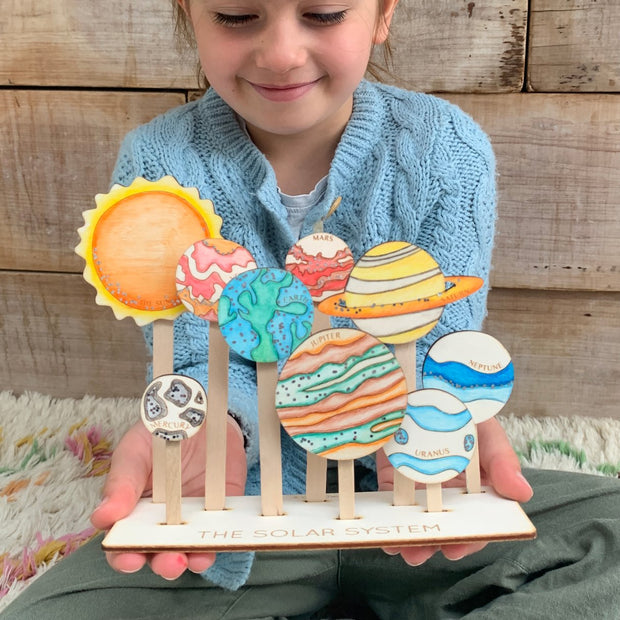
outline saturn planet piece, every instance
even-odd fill
[[[229,281],[244,271],[257,268],[257,266],[250,252],[242,246],[232,241],[221,238],[209,238],[197,242],[185,251],[178,263],[176,273],[176,284],[178,296],[187,309],[200,318],[213,322],[217,321],[217,305],[222,292]]]
[[[439,320],[445,306],[472,294],[483,285],[482,279],[471,276],[444,276],[437,263],[430,254],[419,247],[406,242],[387,242],[374,247],[361,257],[352,270],[343,294],[331,296],[320,303],[319,310],[329,315],[350,317],[360,329],[369,333],[386,343],[401,344],[417,340],[432,330]]]
[[[448,334],[437,340],[429,350],[423,365],[423,387],[441,389],[452,394],[465,403],[476,423],[484,422],[497,414],[509,399],[514,383],[514,368],[509,353],[497,339],[485,333],[474,331],[461,331]]]
[[[138,176],[128,187],[114,185],[108,194],[97,194],[96,209],[83,212],[85,223],[79,230],[81,241],[74,251],[85,259],[84,279],[97,290],[96,303],[110,306],[118,320],[130,315],[139,326],[161,319],[173,319],[186,310],[177,295],[174,276],[179,257],[191,243],[207,237],[219,237],[222,220],[215,214],[211,200],[201,200],[197,189],[181,187],[172,177],[167,176],[154,183]]]
[[[142,398],[141,418],[145,426],[154,436],[159,437],[167,441],[180,441],[188,438],[196,434],[205,420],[207,409],[207,398],[204,390],[199,382],[192,378],[176,374],[159,376],[151,382],[146,389]]]
[[[331,459],[342,460],[358,458],[372,453],[390,439],[400,426],[407,403],[407,389],[404,375],[394,356],[385,345],[369,334],[350,328],[335,328],[318,332],[306,340],[294,350],[282,369],[276,390],[276,409],[283,427],[296,442],[308,451]]]
[[[477,440],[476,427],[471,415],[465,405],[454,396],[444,391],[432,389],[423,389],[409,393],[407,409],[401,426],[384,448],[390,462],[400,472],[409,478],[425,484],[436,484],[446,482],[466,469],[470,461]]]
[[[351,270],[355,264],[351,251],[345,242],[338,237],[324,232],[309,235],[299,240],[290,250],[286,258],[285,269],[293,274],[306,285],[314,301],[319,302],[331,295],[343,292]]]
[[[222,293],[218,307],[218,318],[221,332],[230,348],[246,359],[264,363],[281,361],[311,333],[313,316],[313,303],[307,288],[292,274],[284,270],[272,268],[260,268],[243,272],[228,283]]]

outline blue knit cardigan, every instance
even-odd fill
[[[494,158],[488,138],[463,111],[439,98],[363,81],[354,94],[353,111],[333,158],[323,199],[307,214],[300,236],[312,233],[313,224],[324,216],[336,197],[343,197],[339,209],[325,221],[325,230],[345,240],[356,259],[373,246],[389,240],[407,241],[425,249],[435,258],[445,275],[476,275],[488,282],[495,220],[495,197]],[[129,133],[122,144],[112,181],[127,186],[138,175],[153,181],[170,174],[182,185],[198,188],[202,198],[212,199],[217,213],[223,218],[222,236],[243,245],[251,252],[259,266],[283,267],[288,250],[296,242],[287,223],[287,213],[279,198],[274,170],[240,126],[234,113],[212,88],[202,98],[169,111]],[[231,352],[229,409],[239,417],[245,436],[248,465],[247,494],[259,494],[258,433],[255,368]],[[191,376],[206,385],[208,345],[204,322],[187,312],[175,321],[174,371]],[[485,316],[487,284],[479,293],[446,307],[438,326],[418,344],[418,370],[428,346],[443,334],[463,329],[479,329]],[[235,590],[246,581],[252,562],[252,553],[222,554],[204,576],[219,585]],[[283,493],[304,493],[305,453],[283,432]]]

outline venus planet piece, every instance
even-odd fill
[[[243,272],[231,280],[223,290],[218,306],[218,319],[221,332],[230,348],[246,359],[261,363],[274,362],[287,358],[292,350],[311,334],[314,309],[311,296],[307,289],[295,276],[284,270],[272,268],[260,268]]]
[[[178,263],[176,273],[176,285],[178,296],[186,308],[198,317],[211,322],[217,321],[217,310],[218,302],[222,292],[229,281],[244,271],[257,268],[257,266],[250,252],[242,246],[232,241],[221,238],[209,238],[197,242],[187,249],[181,257]]]
[[[219,237],[222,220],[215,214],[211,200],[201,200],[197,189],[183,187],[167,175],[154,183],[138,176],[129,186],[114,185],[109,193],[96,195],[96,209],[83,212],[85,223],[79,230],[81,241],[74,251],[85,259],[84,277],[97,291],[96,304],[110,306],[118,320],[130,315],[139,326],[161,319],[173,319],[185,311],[175,289],[175,273],[178,259],[190,244],[207,237]]]
[[[403,421],[399,429],[384,448],[390,462],[400,472],[409,478],[425,484],[433,484],[446,482],[465,470],[471,459],[477,440],[476,426],[466,406],[454,396],[444,391],[433,389],[423,389],[409,393],[408,403]]]
[[[331,459],[344,460],[358,458],[372,453],[388,441],[400,426],[407,403],[407,389],[404,375],[397,361],[386,345],[370,335],[355,329],[335,328],[318,332],[306,340],[294,350],[282,369],[276,389],[276,409],[283,427],[297,443],[308,451]]]
[[[175,374],[158,376],[147,387],[142,398],[141,418],[145,426],[154,436],[159,437],[167,441],[180,441],[188,438],[196,434],[204,422],[207,411],[207,399],[206,394],[201,384],[193,378]]]
[[[350,249],[344,241],[338,237],[325,232],[318,232],[302,238],[291,248],[286,258],[285,269],[290,272],[306,285],[314,301],[319,302],[331,295],[343,292],[350,273],[354,265],[354,260]]]
[[[476,331],[458,331],[439,338],[428,351],[423,366],[423,387],[441,389],[452,394],[465,403],[476,423],[484,422],[497,414],[509,399],[514,383],[514,369],[510,354],[498,340],[487,334]]]
[[[445,306],[471,294],[483,285],[482,279],[471,276],[445,276],[432,256],[424,250],[410,243],[393,241],[377,245],[362,256],[352,269],[343,295],[332,295],[319,304],[319,310],[329,315],[350,317],[360,329],[369,333],[386,343],[401,344],[417,340],[432,330],[439,320]]]

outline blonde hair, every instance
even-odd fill
[[[196,42],[193,29],[188,15],[182,8],[177,0],[171,0],[175,26],[175,37],[178,50],[182,52],[189,50],[196,51]],[[388,36],[382,45],[382,63],[370,60],[367,67],[367,72],[374,80],[381,81],[387,77],[393,77],[391,69],[393,62],[393,55]],[[206,90],[209,86],[208,80],[201,68],[200,63],[198,63],[197,70],[198,84],[201,89]],[[380,12],[382,12],[383,0],[377,0],[379,5]]]

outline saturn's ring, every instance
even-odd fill
[[[483,279],[473,276],[445,276],[445,282],[452,285],[441,292],[434,295],[400,303],[376,304],[365,306],[347,306],[345,294],[340,293],[329,297],[321,302],[318,306],[319,311],[332,316],[341,316],[354,318],[372,318],[396,316],[430,309],[439,308],[469,296],[481,288],[483,284]]]

